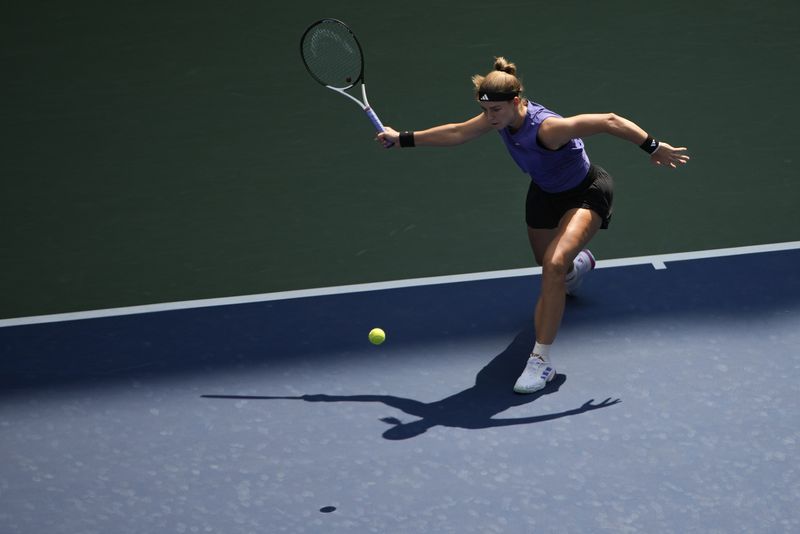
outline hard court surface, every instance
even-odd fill
[[[568,307],[554,357],[558,375],[543,392],[523,397],[510,391],[532,344],[531,314],[538,276],[522,276],[53,323],[12,326],[0,330],[3,380],[0,410],[3,503],[0,514],[6,532],[567,532],[792,532],[800,526],[798,461],[800,372],[800,280],[795,273],[800,254],[796,249],[681,261],[597,269]],[[385,327],[389,339],[380,347],[369,345],[365,335],[374,324]]]

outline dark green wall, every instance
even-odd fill
[[[469,118],[479,109],[472,100],[470,75],[488,71],[494,55],[505,55],[518,64],[529,96],[563,114],[614,111],[635,121],[657,137],[691,148],[692,163],[677,172],[651,167],[645,154],[634,146],[613,138],[588,138],[589,157],[609,170],[618,181],[613,226],[592,245],[599,259],[800,239],[796,85],[800,56],[799,5],[794,2],[553,2],[507,3],[461,0],[387,5],[376,11],[372,2],[305,2],[275,6],[266,2],[30,2],[7,9],[0,23],[4,80],[0,102],[1,317],[7,317],[531,266],[521,211],[528,178],[518,171],[494,133],[459,148],[383,151],[372,141],[371,125],[355,105],[312,82],[299,60],[298,39],[307,25],[326,15],[346,20],[365,46],[370,100],[386,124],[409,130]]]

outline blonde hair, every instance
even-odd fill
[[[521,93],[524,89],[520,80],[516,75],[517,71],[515,64],[510,62],[503,57],[495,57],[493,68],[494,69],[485,76],[477,75],[472,76],[472,82],[477,95],[483,92],[488,92],[503,93],[516,92]]]

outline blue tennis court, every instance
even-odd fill
[[[6,533],[145,532],[704,532],[793,532],[800,529],[798,464],[800,376],[800,247],[790,243],[761,249],[657,258],[651,262],[601,262],[576,298],[570,299],[553,356],[558,375],[543,392],[523,397],[510,391],[534,341],[531,320],[539,278],[535,273],[358,289],[195,307],[188,304],[149,313],[97,313],[76,321],[74,317],[4,321],[0,333],[2,396],[0,403],[0,520]],[[376,348],[365,337],[374,325],[387,330],[387,342]]]

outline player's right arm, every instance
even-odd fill
[[[465,143],[482,135],[494,129],[482,113],[464,122],[440,125],[424,130],[412,132],[415,146],[453,146]],[[385,146],[393,142],[395,147],[400,147],[400,133],[390,127],[386,127],[384,132],[378,134],[376,140]]]

